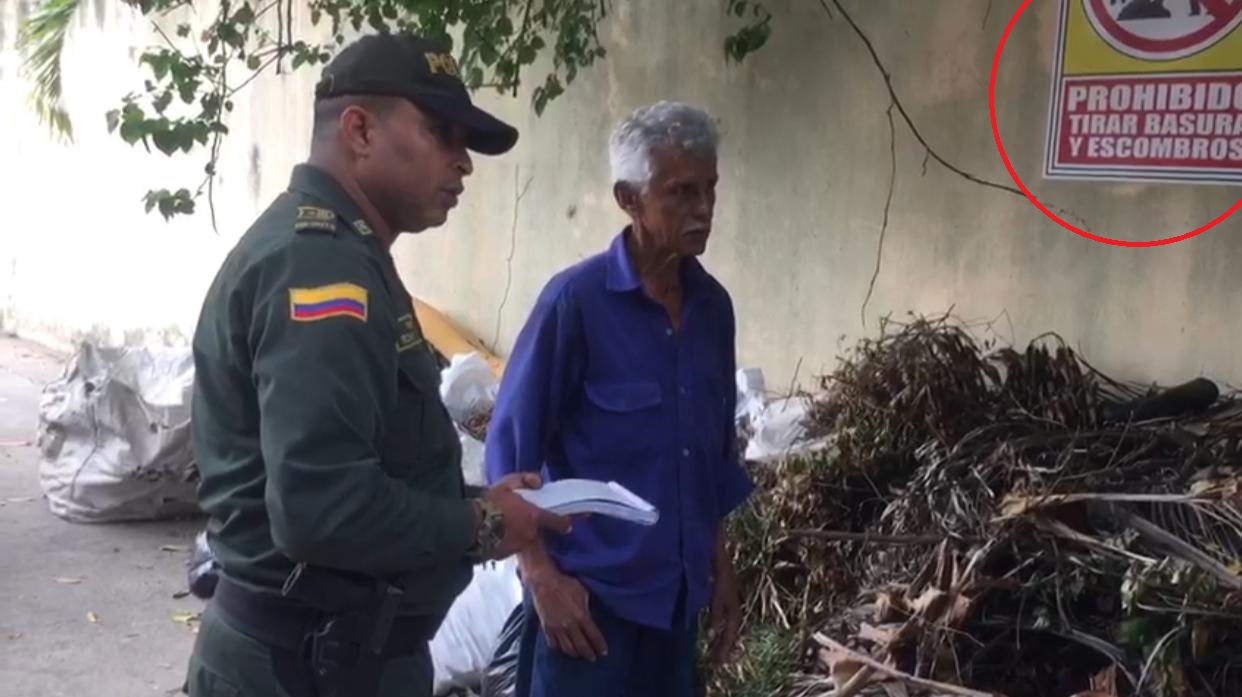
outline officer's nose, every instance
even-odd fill
[[[460,151],[456,166],[463,177],[468,176],[473,173],[473,162],[468,150],[463,147]]]

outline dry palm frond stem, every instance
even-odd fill
[[[1242,465],[1242,408],[1202,378],[1166,391],[1120,383],[1098,372],[1054,335],[1037,338],[1024,351],[977,342],[968,329],[946,318],[916,318],[905,324],[887,323],[878,339],[862,341],[822,382],[812,410],[811,437],[830,439],[827,452],[766,465],[748,464],[760,487],[757,495],[731,522],[745,613],[742,657],[712,680],[716,694],[889,695],[998,694],[1007,697],[1069,697],[1086,694],[1120,697],[1137,694],[1170,697],[1242,695]],[[764,672],[748,650],[747,637],[762,634],[768,647],[773,630],[790,639],[794,659],[781,686],[747,691],[747,681]]]

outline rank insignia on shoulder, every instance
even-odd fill
[[[294,226],[295,231],[312,230],[322,230],[331,232],[336,230],[337,215],[331,210],[314,206],[298,206]]]
[[[291,319],[300,322],[310,322],[336,317],[350,317],[366,322],[368,315],[368,293],[366,288],[352,283],[344,282],[311,288],[293,288],[289,290]]]
[[[398,318],[398,322],[400,330],[398,338],[397,347],[398,352],[403,352],[416,347],[423,343],[423,339],[415,323],[413,314],[406,314]]]
[[[353,223],[353,226],[359,235],[366,236],[370,236],[374,233],[372,229],[364,220],[360,219]]]

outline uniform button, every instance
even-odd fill
[[[683,448],[682,453],[683,457],[689,457],[690,455],[690,450],[687,448]]]
[[[679,390],[682,395],[688,394],[687,393],[687,389],[684,387],[680,387]]]
[[[666,328],[666,336],[672,336],[673,334],[673,329],[671,328]]]

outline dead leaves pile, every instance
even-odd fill
[[[823,383],[811,436],[829,438],[834,447],[822,455],[753,468],[761,491],[732,522],[741,587],[747,588],[747,631],[774,627],[800,638],[801,665],[781,694],[808,696],[928,697],[948,695],[1023,697],[1184,697],[1242,695],[1242,663],[1229,648],[1242,641],[1242,408],[1201,379],[1168,391],[1122,384],[1095,370],[1056,337],[1040,337],[1023,351],[976,344],[968,331],[945,318],[886,325],[882,338],[862,342]]]

